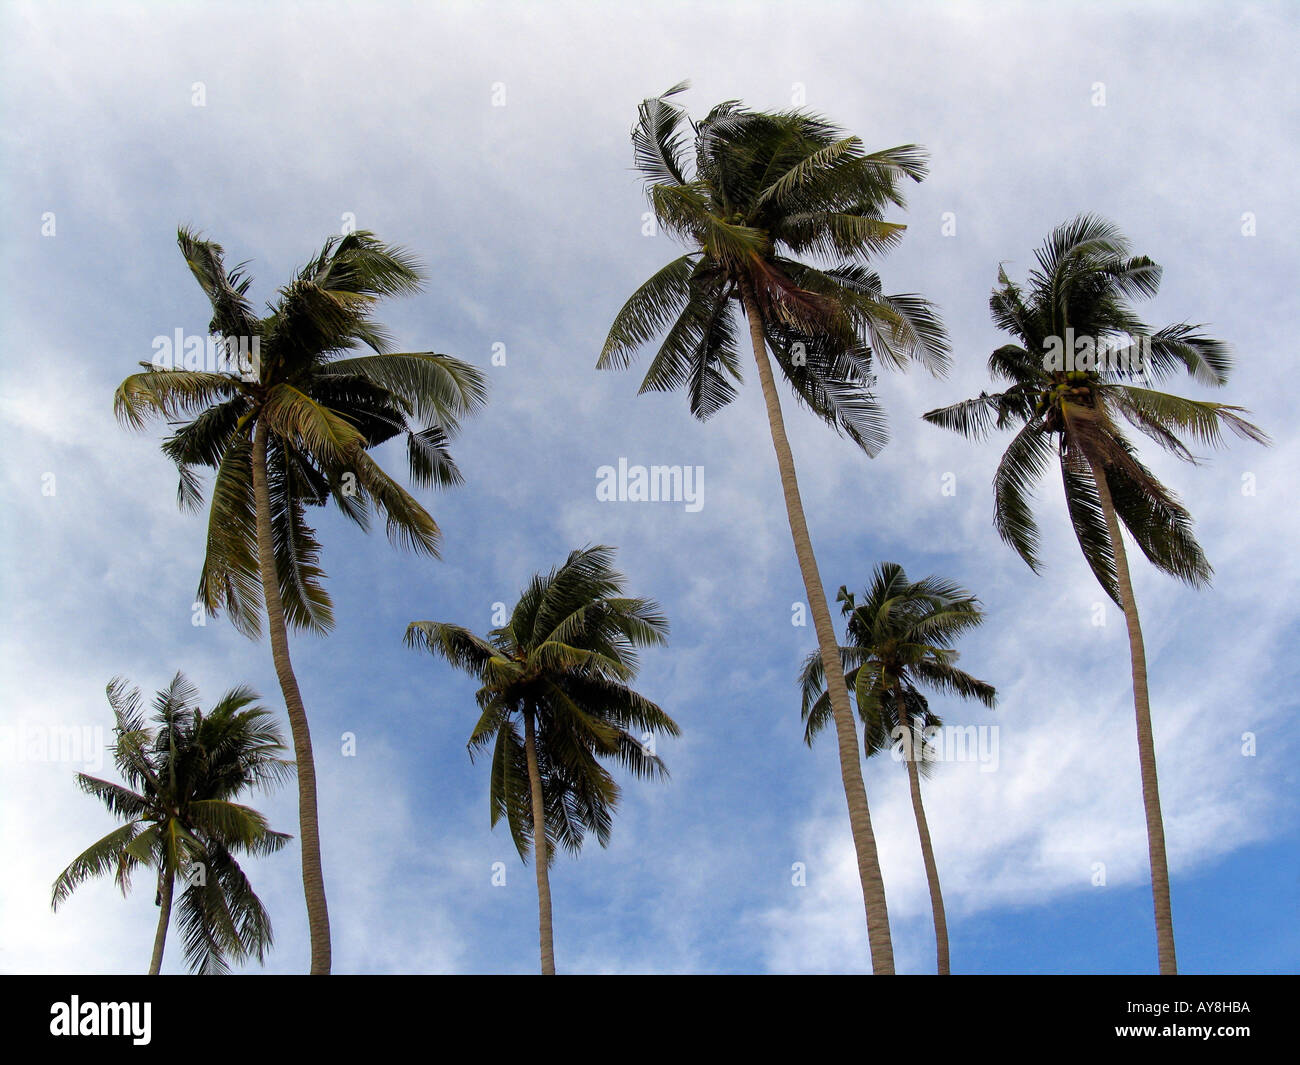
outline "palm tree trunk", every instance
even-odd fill
[[[744,288],[742,296],[780,474],[788,520],[815,630],[837,733],[843,787],[845,792],[864,902],[873,970],[877,974],[894,974],[894,962],[885,893],[858,753],[857,734],[832,621],[820,578],[799,493],[794,463],[766,350],[761,318],[752,290]]]
[[[526,753],[530,784],[533,824],[534,858],[539,905],[539,934],[542,974],[555,975],[551,900],[548,869],[549,857],[545,827],[543,795],[537,756],[533,714],[525,713],[525,731]]]
[[[256,512],[257,545],[260,574],[264,592],[274,665],[285,702],[293,739],[297,769],[302,873],[311,944],[310,974],[329,974],[331,966],[330,928],[323,879],[319,838],[316,779],[308,721],[290,658],[286,626],[274,561],[266,460],[267,452],[267,426],[260,418],[254,432],[252,467]]]
[[[160,876],[159,895],[160,912],[148,975],[158,975],[160,971],[172,906],[174,883],[174,870],[168,869]]]
[[[922,799],[917,752],[909,715],[900,691],[898,695],[900,723],[909,739],[909,755],[907,765],[911,797],[929,889],[936,940],[937,962],[937,974],[949,975],[949,946],[946,918],[935,856]]]
[[[1139,760],[1146,821],[1156,927],[1159,971],[1161,975],[1176,975],[1177,971],[1164,828],[1160,802],[1149,699],[1145,650],[1138,612],[1132,588],[1126,554],[1117,515],[1102,466],[1089,455],[1088,457],[1113,547],[1118,587],[1129,639],[1136,717]]]

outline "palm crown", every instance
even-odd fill
[[[600,546],[573,551],[563,565],[531,580],[506,623],[483,638],[460,626],[429,621],[413,622],[407,629],[406,642],[440,656],[481,681],[476,697],[481,713],[468,744],[472,756],[492,747],[491,824],[505,818],[520,856],[527,858],[533,839],[527,754],[519,723],[536,732],[536,754],[543,798],[548,863],[560,844],[573,853],[580,849],[586,832],[593,832],[602,846],[607,845],[620,788],[598,758],[610,758],[637,776],[666,776],[665,766],[642,738],[645,733],[678,735],[678,725],[657,705],[628,686],[638,671],[637,647],[665,644],[668,624],[654,601],[622,596],[624,577],[612,569],[612,548]]]
[[[942,725],[920,688],[977,699],[992,708],[997,700],[994,687],[957,668],[958,653],[952,645],[961,634],[983,622],[983,613],[977,598],[951,581],[933,576],[911,582],[900,565],[889,562],[878,564],[860,602],[842,585],[837,597],[846,621],[846,645],[838,648],[845,686],[853,691],[863,726],[863,751],[868,758],[900,742],[905,764],[934,919],[937,973],[950,973],[948,931],[936,858],[924,807],[919,779],[932,769],[934,752],[927,730]],[[806,743],[811,745],[815,736],[834,715],[821,653],[806,658],[800,677]]]
[[[291,837],[270,829],[262,813],[233,801],[245,790],[280,783],[294,772],[276,724],[248,687],[231,688],[206,714],[196,706],[197,690],[180,673],[154,698],[152,727],[146,719],[139,692],[117,678],[106,689],[116,722],[113,758],[125,786],[78,773],[77,784],[125,822],[78,856],[55,881],[52,901],[56,910],[84,880],[110,874],[125,895],[134,872],[142,866],[154,867],[164,877],[190,881],[179,902],[185,960],[193,972],[227,972],[229,959],[262,958],[272,942],[271,921],[235,858],[235,854],[267,854],[280,850]]]
[[[305,519],[305,508],[333,502],[347,518],[367,529],[372,511],[383,513],[390,540],[436,556],[441,532],[433,519],[367,452],[403,434],[411,478],[416,486],[460,484],[461,476],[447,445],[461,418],[484,403],[485,387],[481,371],[450,356],[429,352],[387,353],[389,337],[369,313],[380,298],[419,291],[420,264],[404,250],[383,244],[365,230],[330,240],[278,294],[266,317],[257,317],[247,297],[251,282],[242,265],[226,271],[221,246],[182,229],[177,237],[181,251],[212,306],[211,332],[233,343],[256,344],[260,357],[253,377],[230,370],[166,369],[150,364],[121,383],[113,400],[119,420],[137,429],[152,417],[165,417],[174,430],[162,447],[180,471],[179,502],[197,508],[202,498],[196,467],[215,469],[206,551],[198,597],[213,614],[225,609],[238,629],[252,636],[259,632],[262,595],[258,569],[253,467],[254,428],[264,422],[275,570],[289,625],[326,632],[334,619],[319,563],[320,545]],[[368,347],[374,354],[348,355],[357,347]]]
[[[741,377],[732,299],[757,313],[782,372],[802,403],[869,453],[876,453],[887,438],[884,414],[869,390],[874,357],[898,367],[915,357],[935,371],[946,368],[945,334],[929,303],[917,295],[884,295],[880,277],[860,261],[897,243],[906,227],[880,217],[888,205],[902,206],[901,179],[921,180],[926,171],[923,150],[911,144],[867,154],[861,143],[818,116],[800,112],[754,113],[733,100],[718,105],[699,123],[692,121],[694,170],[687,169],[686,114],[669,99],[686,88],[684,83],[642,104],[633,137],[636,166],[644,178],[658,224],[693,248],[644,283],[617,314],[597,364],[599,368],[626,368],[638,348],[667,329],[640,391],[686,390],[692,413],[703,420],[731,401]],[[818,267],[795,257],[809,255],[835,263]]]
[[[907,726],[912,732],[910,749],[924,755],[928,746],[915,742],[925,729],[942,723],[931,710],[921,687],[995,705],[996,689],[955,666],[960,654],[951,646],[957,637],[983,622],[983,613],[977,598],[951,581],[933,576],[911,582],[900,565],[888,561],[877,566],[860,602],[842,586],[837,597],[846,621],[846,644],[840,648],[847,687],[853,692],[864,728],[864,750],[868,757],[888,748],[903,723],[901,710],[907,710]],[[831,711],[820,654],[813,653],[805,660],[800,676],[802,715],[808,744],[830,719]]]
[[[1038,251],[1027,289],[1012,282],[1002,270],[989,304],[994,323],[1020,341],[996,349],[988,360],[989,372],[1010,387],[925,414],[926,420],[975,439],[995,428],[1021,427],[1006,449],[995,476],[995,526],[1002,537],[1037,571],[1039,536],[1030,501],[1032,486],[1047,470],[1056,451],[1072,525],[1091,569],[1112,599],[1118,600],[1114,552],[1092,469],[1102,469],[1118,516],[1148,559],[1158,568],[1192,584],[1207,582],[1212,570],[1192,533],[1189,513],[1140,460],[1123,427],[1127,422],[1182,460],[1196,461],[1186,441],[1218,446],[1224,429],[1261,443],[1268,437],[1241,416],[1241,407],[1187,398],[1133,384],[1138,375],[1155,382],[1182,370],[1202,385],[1222,386],[1232,365],[1226,346],[1184,322],[1151,331],[1132,310],[1129,300],[1156,294],[1162,270],[1147,257],[1130,255],[1129,245],[1114,225],[1092,215],[1083,215],[1056,229]],[[1095,349],[1116,353],[1088,368],[1072,370],[1055,366],[1046,354],[1053,343],[1066,336],[1086,337]]]

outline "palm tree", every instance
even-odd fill
[[[178,496],[182,508],[198,508],[203,498],[196,466],[216,471],[198,598],[214,617],[224,608],[239,631],[256,638],[265,602],[273,659],[292,731],[297,764],[303,878],[311,940],[311,973],[328,974],[331,962],[329,923],[320,854],[316,779],[308,721],[289,653],[287,627],[325,633],[334,623],[319,561],[320,545],[305,519],[305,508],[334,502],[345,517],[368,529],[372,508],[384,515],[390,541],[436,557],[441,533],[431,516],[367,452],[402,433],[412,479],[419,487],[457,485],[463,480],[448,447],[461,418],[483,405],[486,387],[480,370],[449,356],[431,352],[387,353],[388,335],[369,313],[379,298],[419,291],[422,274],[416,259],[363,231],[331,239],[280,293],[265,318],[256,317],[246,295],[251,283],[241,265],[227,272],[222,247],[181,228],[177,243],[214,310],[209,331],[246,355],[242,371],[237,367],[171,368],[142,363],[145,371],[125,378],[114,396],[115,413],[124,424],[139,429],[153,416],[167,420],[174,431],[162,446],[181,474]],[[375,354],[343,357],[361,345]]]
[[[1212,570],[1193,534],[1190,514],[1140,460],[1122,425],[1128,422],[1181,460],[1196,461],[1185,440],[1219,447],[1225,428],[1246,439],[1267,444],[1267,435],[1241,416],[1242,407],[1196,400],[1133,384],[1137,379],[1148,385],[1182,369],[1201,385],[1224,386],[1232,364],[1227,347],[1184,322],[1151,331],[1131,309],[1130,299],[1155,296],[1162,269],[1146,256],[1131,256],[1129,243],[1112,223],[1086,213],[1057,228],[1037,252],[1027,291],[1010,281],[1002,270],[989,304],[994,323],[1019,341],[994,350],[988,365],[992,376],[1009,384],[1006,389],[924,414],[925,420],[975,439],[1007,426],[1020,426],[1001,459],[994,480],[995,528],[1036,573],[1039,569],[1039,536],[1029,503],[1033,484],[1043,475],[1056,451],[1072,526],[1092,573],[1125,616],[1130,649],[1140,767],[1149,849],[1160,974],[1177,973],[1168,873],[1142,633],[1120,526],[1124,525],[1145,556],[1158,568],[1196,587],[1208,583]]]
[[[560,845],[576,854],[590,831],[602,846],[608,845],[620,788],[598,758],[612,759],[638,777],[668,776],[650,741],[655,733],[678,736],[678,726],[661,708],[628,686],[638,671],[637,647],[665,644],[668,624],[655,601],[623,596],[624,577],[612,569],[613,549],[599,546],[572,551],[563,565],[533,579],[522,593],[506,624],[481,637],[462,627],[433,621],[411,622],[406,631],[406,645],[427,650],[477,678],[481,685],[475,697],[481,714],[468,742],[471,758],[492,745],[490,793],[491,825],[504,817],[522,860],[533,846],[539,905],[539,930],[542,973],[553,976],[555,968],[548,869]]]
[[[98,799],[124,823],[85,850],[56,879],[51,903],[56,910],[79,885],[92,877],[111,875],[125,896],[135,869],[146,865],[156,871],[159,916],[149,974],[159,974],[170,920],[176,879],[186,882],[179,904],[185,959],[192,973],[209,974],[229,971],[228,960],[262,959],[273,941],[270,919],[235,858],[238,853],[261,855],[279,851],[291,837],[270,829],[262,813],[234,801],[245,790],[281,782],[294,770],[277,726],[248,687],[229,689],[207,714],[197,707],[198,692],[179,671],[166,688],[158,692],[153,703],[155,727],[146,720],[139,691],[116,677],[106,690],[116,720],[114,760],[125,786],[77,773],[79,788]]]
[[[933,750],[926,733],[943,725],[919,687],[980,701],[992,709],[996,700],[995,688],[956,667],[958,653],[951,645],[958,636],[983,622],[984,615],[977,598],[951,581],[932,576],[910,582],[901,566],[888,562],[877,565],[861,604],[842,586],[837,597],[847,621],[845,646],[839,648],[845,684],[852,691],[864,726],[863,745],[867,759],[899,742],[909,777],[910,794],[929,888],[936,939],[938,974],[950,973],[947,925],[938,872],[921,793],[920,777],[932,767]],[[812,652],[805,661],[800,677],[805,738],[809,746],[831,716],[821,655]]]
[[[640,391],[686,390],[692,414],[703,421],[733,399],[742,373],[731,300],[743,311],[763,394],[794,545],[824,664],[834,667],[837,642],[811,543],[767,348],[801,404],[872,455],[887,439],[884,413],[869,391],[874,358],[901,369],[913,358],[937,373],[945,368],[947,346],[942,327],[928,302],[915,295],[887,295],[865,259],[897,243],[906,227],[880,217],[889,204],[902,206],[901,181],[924,177],[925,152],[911,144],[868,154],[857,137],[845,135],[822,117],[800,112],[755,113],[733,100],[718,105],[699,123],[694,122],[694,170],[686,169],[685,112],[669,100],[687,87],[685,82],[642,104],[631,141],[657,223],[691,248],[644,283],[617,314],[599,359],[598,368],[625,368],[642,345],[667,330]],[[893,961],[885,896],[860,768],[851,705],[839,672],[831,667],[830,702],[839,741],[840,762],[862,887],[874,972],[892,973]],[[833,260],[835,265],[813,265],[794,256]]]

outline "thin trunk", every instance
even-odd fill
[[[257,544],[260,574],[263,587],[274,665],[285,702],[293,739],[297,769],[302,873],[311,944],[310,974],[329,974],[331,966],[330,928],[323,880],[318,823],[316,777],[307,717],[290,659],[287,632],[274,561],[266,461],[267,449],[267,426],[260,418],[254,432],[252,469],[256,511]]]
[[[1164,829],[1160,802],[1149,699],[1145,650],[1138,612],[1132,588],[1126,554],[1118,519],[1103,468],[1089,456],[1088,460],[1096,483],[1099,497],[1113,546],[1118,587],[1129,638],[1141,780],[1146,821],[1157,938],[1158,963],[1160,975],[1176,975],[1177,969]]]
[[[174,884],[174,870],[168,869],[160,876],[159,899],[160,910],[150,967],[148,975],[158,975],[161,967],[172,905]]]
[[[856,728],[833,626],[801,502],[791,448],[787,438],[771,367],[768,359],[759,311],[752,292],[746,287],[742,295],[778,465],[790,529],[815,628],[837,734],[842,777],[864,901],[873,970],[875,974],[894,974],[894,962],[885,893],[858,754]]]
[[[555,975],[551,901],[548,870],[549,857],[545,827],[543,795],[537,756],[533,714],[525,713],[525,731],[526,753],[530,784],[533,824],[534,858],[539,905],[539,933],[542,975]]]
[[[909,715],[906,709],[902,694],[898,692],[899,720],[909,740],[909,755],[907,765],[912,804],[917,827],[930,895],[936,940],[937,962],[937,974],[949,975],[949,946],[946,918],[936,861],[922,799],[917,752]]]

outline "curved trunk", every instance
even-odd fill
[[[555,975],[551,902],[548,869],[549,858],[545,828],[544,805],[537,755],[533,715],[525,713],[525,743],[530,785],[533,822],[534,859],[539,905],[539,934],[542,974]]]
[[[907,737],[912,737],[907,765],[912,805],[917,826],[930,895],[936,940],[937,962],[937,974],[949,975],[949,946],[945,912],[937,867],[930,834],[922,800],[917,752],[910,721],[901,693],[898,694],[899,719]]]
[[[160,912],[148,975],[159,975],[165,946],[173,898],[174,882],[174,870],[168,869],[160,875],[159,892],[159,900]]]
[[[1177,971],[1171,908],[1170,887],[1151,720],[1144,643],[1119,523],[1103,468],[1092,457],[1088,458],[1113,546],[1118,587],[1129,639],[1136,719],[1140,771],[1146,821],[1156,927],[1159,971],[1161,975],[1176,975]]]
[[[308,721],[290,659],[286,627],[274,561],[266,460],[267,450],[267,427],[259,418],[254,431],[252,469],[256,514],[258,560],[265,601],[274,665],[285,703],[293,739],[297,769],[302,873],[311,944],[310,974],[329,974],[331,965],[330,929],[323,879],[319,839],[316,780]]]
[[[893,974],[894,964],[885,893],[858,754],[856,729],[833,626],[801,502],[794,465],[765,344],[760,314],[752,292],[746,287],[742,295],[777,460],[790,529],[814,624],[837,734],[841,771],[866,912],[873,973]]]

